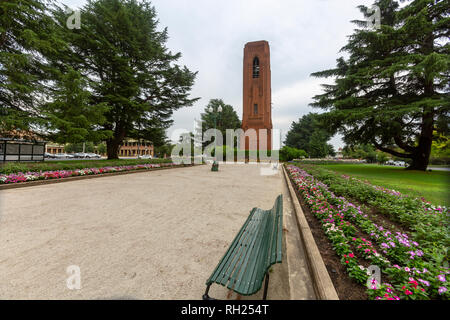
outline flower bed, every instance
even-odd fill
[[[304,166],[303,169],[327,185],[331,191],[345,197],[354,199],[360,202],[365,203],[377,209],[377,211],[393,221],[397,222],[409,230],[413,232],[415,240],[420,242],[428,247],[438,249],[441,254],[446,254],[447,249],[450,244],[450,235],[448,231],[450,212],[448,208],[440,206],[435,206],[421,199],[407,196],[396,191],[373,185],[368,182],[344,175],[340,175],[328,170],[313,166]]]
[[[70,177],[90,175],[96,175],[108,173],[138,170],[150,170],[156,168],[178,166],[172,163],[161,163],[159,164],[144,164],[124,166],[110,166],[98,168],[89,168],[70,170],[43,171],[37,172],[28,172],[24,173],[20,172],[6,175],[7,174],[0,175],[0,184],[10,184],[40,180],[59,179]]]
[[[449,284],[446,276],[449,272],[448,268],[443,266],[445,258],[429,247],[427,242],[423,244],[411,238],[411,235],[404,232],[395,232],[373,222],[360,206],[356,206],[344,197],[339,197],[330,190],[329,186],[307,172],[295,166],[287,166],[287,170],[296,188],[313,215],[319,220],[326,235],[332,244],[336,253],[345,267],[349,276],[362,285],[366,285],[369,280],[368,296],[373,299],[386,299],[390,300],[403,299],[448,299],[449,295],[447,288]],[[365,265],[377,265],[388,282],[378,283],[373,279]]]

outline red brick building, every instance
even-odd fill
[[[244,48],[243,75],[243,109],[242,128],[247,134],[245,139],[241,139],[241,148],[245,147],[245,150],[254,150],[256,146],[260,150],[272,150],[272,130],[271,105],[271,81],[270,58],[270,49],[267,41],[248,42]],[[252,135],[246,130],[253,129],[256,131],[256,143],[250,141]],[[266,129],[267,134],[259,131],[261,129]]]
[[[154,148],[152,143],[148,141],[140,141],[132,139],[126,139],[120,147],[119,152],[119,156],[122,157],[133,157],[145,155],[149,155],[153,157],[154,155]]]

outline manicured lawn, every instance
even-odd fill
[[[0,174],[8,174],[20,172],[24,173],[29,171],[33,172],[59,170],[71,170],[89,168],[98,168],[110,166],[123,166],[143,164],[151,164],[172,162],[172,159],[123,159],[109,160],[103,159],[101,160],[76,160],[56,161],[34,162],[9,162],[4,164],[0,164]]]
[[[402,192],[402,193],[414,196],[423,197],[434,204],[441,205],[450,206],[450,195],[449,191],[450,183],[450,172],[442,171],[422,172],[424,171],[410,171],[403,168],[366,164],[329,164],[320,166],[344,174],[359,177],[369,181],[373,184],[382,186]]]

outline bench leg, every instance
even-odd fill
[[[203,296],[202,297],[203,300],[217,300],[208,296],[210,295],[208,295],[211,284],[210,283],[207,287],[205,292]]]
[[[265,283],[263,296],[263,300],[267,300],[267,294],[269,279],[269,272],[267,272],[265,278]]]

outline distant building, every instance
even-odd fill
[[[335,158],[340,159],[344,158],[343,157],[343,152],[342,148],[338,148],[338,152],[337,150]]]
[[[153,157],[154,155],[154,148],[153,144],[149,141],[142,140],[139,142],[138,140],[130,139],[125,139],[123,144],[120,147],[119,152],[119,156],[124,157],[136,157],[140,155],[149,155]]]
[[[45,152],[52,154],[57,154],[64,153],[65,151],[65,146],[63,145],[50,142],[46,144],[46,148]]]

